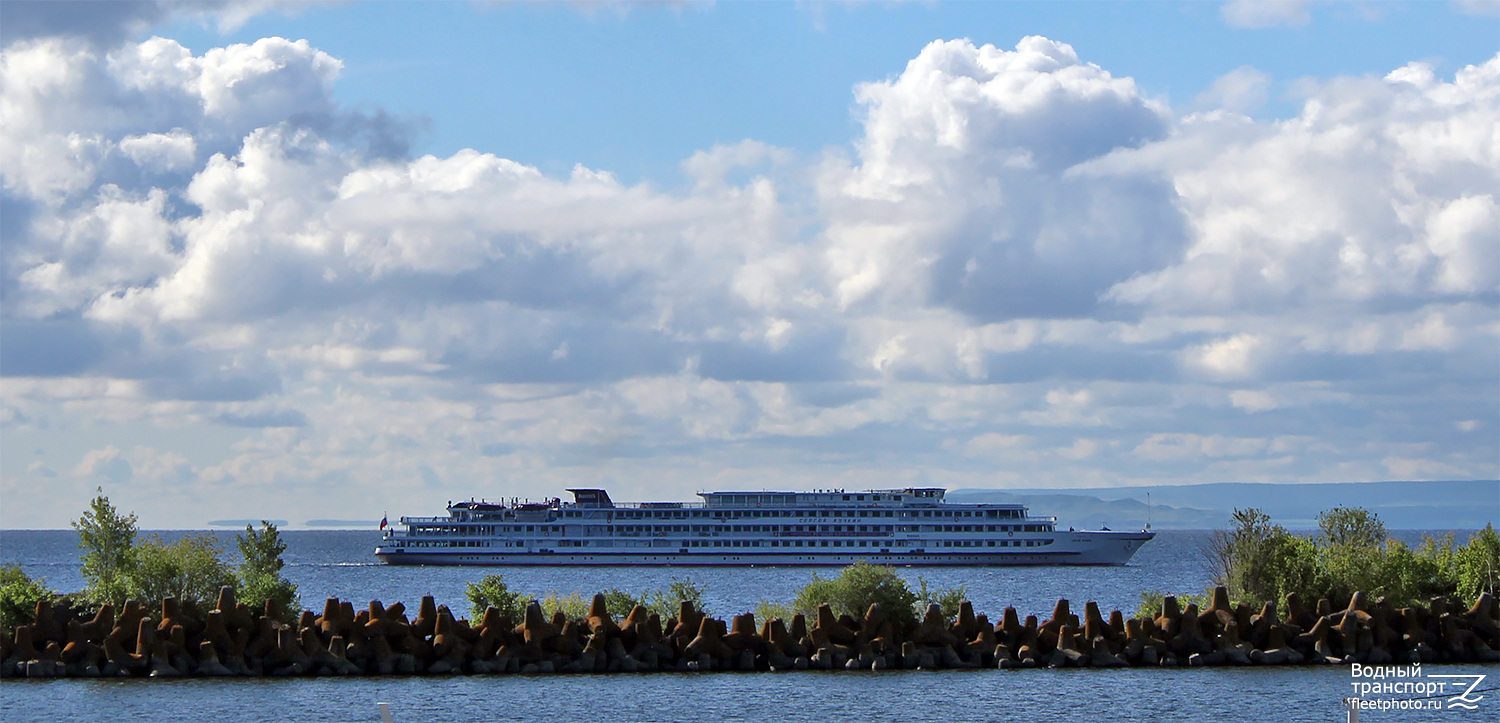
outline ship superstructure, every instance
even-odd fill
[[[393,564],[494,565],[845,565],[860,561],[897,565],[1124,565],[1154,533],[1147,530],[1133,532],[1057,530],[1057,518],[1034,516],[1020,503],[946,503],[942,488],[909,488],[876,490],[754,491],[701,492],[699,503],[667,502],[614,503],[604,489],[569,489],[575,499],[498,503],[474,500],[449,503],[447,517],[404,517],[386,533],[375,552],[380,560]]]

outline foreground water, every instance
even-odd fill
[[[395,721],[547,721],[553,723],[597,723],[601,721],[857,721],[1219,721],[1346,721],[1341,699],[1350,695],[1350,672],[1342,667],[1262,668],[1203,669],[1021,670],[760,673],[398,678],[5,681],[0,687],[0,719],[8,721],[379,721],[377,702],[389,702]],[[1490,691],[1474,711],[1456,709],[1365,711],[1361,721],[1493,721],[1499,709]],[[1496,674],[1495,666],[1443,666],[1441,673]]]
[[[1345,721],[1341,699],[1351,694],[1348,668],[1300,668],[1075,670],[607,675],[590,676],[314,679],[6,681],[0,688],[0,721],[377,721],[379,701],[389,702],[397,723],[420,721],[747,721],[1152,721],[1175,720],[1274,721]],[[364,531],[288,531],[287,576],[299,585],[304,605],[318,607],[326,596],[413,604],[426,593],[460,611],[465,583],[492,573],[502,574],[512,588],[532,593],[589,593],[614,587],[633,592],[664,587],[674,578],[690,578],[706,588],[706,609],[721,617],[753,609],[762,600],[787,600],[815,574],[836,575],[837,569],[777,568],[584,568],[391,567],[375,563],[371,555],[378,534]],[[1208,533],[1165,530],[1124,568],[932,568],[899,570],[914,583],[920,575],[931,587],[965,587],[977,610],[997,617],[1007,604],[1024,614],[1046,615],[1058,597],[1098,601],[1103,609],[1135,610],[1142,590],[1201,592],[1209,582],[1202,549]],[[70,531],[0,531],[0,564],[18,564],[59,591],[81,588],[75,535]],[[1490,692],[1474,712],[1456,709],[1364,711],[1361,721],[1496,721],[1500,692]],[[1447,666],[1427,672],[1486,674],[1488,688],[1500,681],[1496,666]],[[232,551],[233,533],[220,535]]]

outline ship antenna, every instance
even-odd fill
[[[1147,530],[1151,529],[1152,516],[1152,511],[1150,493],[1148,490],[1147,494],[1148,510],[1148,520],[1146,528]]]

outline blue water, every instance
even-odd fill
[[[303,679],[6,681],[0,685],[0,718],[10,723],[26,721],[379,721],[377,702],[388,702],[397,723],[424,721],[533,721],[595,723],[602,721],[811,721],[934,721],[1252,721],[1256,723],[1345,721],[1340,699],[1350,694],[1350,673],[1341,667],[1304,668],[912,671],[630,675]],[[1499,708],[1491,691],[1474,711],[1364,711],[1360,721],[1493,721]],[[1443,666],[1442,673],[1498,673],[1495,667]]]
[[[407,678],[310,679],[5,681],[0,687],[0,721],[379,721],[377,701],[389,702],[396,721],[546,721],[559,723],[613,721],[1049,721],[1345,721],[1340,699],[1350,694],[1350,672],[1342,667],[1306,668],[826,672]],[[372,598],[413,604],[426,593],[460,611],[465,583],[493,573],[503,574],[511,588],[533,593],[586,593],[614,587],[633,591],[663,587],[675,577],[691,578],[706,588],[706,608],[721,617],[749,610],[762,600],[786,601],[815,574],[833,575],[836,569],[778,568],[573,568],[391,567],[374,563],[370,554],[379,535],[363,531],[287,531],[286,575],[298,585],[305,606],[317,609],[328,595],[351,599],[359,607]],[[1103,609],[1135,610],[1141,589],[1196,593],[1208,585],[1203,532],[1165,530],[1124,568],[928,568],[899,571],[912,582],[921,574],[932,588],[965,585],[977,611],[996,617],[1009,604],[1023,614],[1048,614],[1058,597],[1097,601]],[[80,589],[75,535],[70,531],[0,531],[0,564],[18,564],[59,591]],[[1491,721],[1500,719],[1500,693],[1488,692],[1477,711],[1363,711],[1360,721]],[[1487,688],[1500,681],[1498,666],[1445,666],[1429,672],[1488,674]],[[225,533],[226,550],[233,552],[233,533]]]
[[[615,587],[633,593],[664,588],[675,578],[689,578],[706,588],[705,606],[714,615],[725,616],[753,610],[760,601],[789,601],[814,575],[835,576],[839,568],[625,568],[429,567],[389,566],[376,562],[372,553],[379,534],[365,531],[284,531],[286,576],[298,585],[303,606],[319,611],[328,596],[351,600],[360,608],[372,598],[388,604],[401,599],[412,609],[422,596],[430,594],[456,611],[465,606],[465,585],[489,574],[502,574],[510,589],[537,595],[578,592],[586,596]],[[1140,590],[1201,593],[1209,581],[1202,548],[1208,533],[1193,531],[1164,531],[1140,551],[1126,567],[897,568],[915,587],[920,576],[933,588],[964,587],[977,612],[986,612],[996,619],[1006,606],[1015,606],[1021,615],[1050,613],[1059,596],[1080,603],[1094,599],[1106,613],[1117,608],[1129,613],[1139,607]],[[82,589],[75,532],[63,531],[0,531],[0,564],[18,564],[31,576],[44,578],[52,589],[67,591]],[[238,559],[233,533],[218,533],[229,559]],[[163,538],[174,539],[188,532],[162,532]]]

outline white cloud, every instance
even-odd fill
[[[1136,147],[1163,136],[1167,130],[1166,108],[1142,96],[1133,82],[1081,61],[1071,46],[1035,36],[1023,39],[1013,52],[956,40],[929,44],[895,80],[860,86],[857,96],[864,108],[864,136],[857,141],[858,165],[830,164],[820,182],[829,219],[825,235],[828,281],[841,308],[880,310],[913,305],[944,305],[985,320],[1048,316],[1083,316],[1094,310],[1097,295],[1116,282],[1165,262],[1179,247],[1169,189],[1153,179],[1082,171],[1078,165],[1119,149]]]
[[[1473,15],[1495,17],[1500,17],[1500,0],[1451,0],[1451,4],[1461,12]]]
[[[192,136],[178,128],[169,133],[149,133],[137,136],[129,136],[121,140],[119,144],[120,151],[143,168],[160,173],[185,170],[191,167],[196,157],[196,142]]]
[[[1237,334],[1230,337],[1197,347],[1188,353],[1187,358],[1189,365],[1210,376],[1227,379],[1253,378],[1260,367],[1268,349],[1268,338],[1253,334]]]
[[[1201,457],[1244,457],[1254,455],[1268,448],[1267,440],[1259,438],[1234,438],[1217,435],[1202,435],[1187,433],[1162,433],[1151,435],[1133,450],[1133,454],[1143,458],[1157,461],[1191,459]]]
[[[1270,76],[1250,66],[1242,66],[1219,77],[1211,84],[1210,88],[1198,97],[1197,103],[1208,108],[1221,108],[1239,113],[1249,114],[1259,109],[1266,103],[1271,80]]]
[[[1311,0],[1226,0],[1221,7],[1221,13],[1226,22],[1232,26],[1243,28],[1264,28],[1282,25],[1293,26],[1305,25],[1311,19],[1308,10]]]
[[[112,445],[99,449],[91,450],[85,454],[73,470],[75,476],[102,480],[118,484],[129,481],[133,475],[133,467],[122,455],[121,450]]]
[[[1230,393],[1231,401],[1233,406],[1251,412],[1262,412],[1272,410],[1282,406],[1274,396],[1263,391],[1251,390],[1236,390]]]
[[[857,88],[860,130],[851,155],[808,160],[753,139],[703,150],[682,162],[692,186],[669,192],[581,166],[560,177],[480,149],[414,158],[348,130],[365,122],[332,99],[342,62],[305,43],[273,38],[196,54],[162,37],[108,48],[65,38],[17,41],[0,52],[0,195],[18,214],[6,241],[0,421],[9,446],[21,433],[77,450],[6,474],[6,495],[71,466],[68,484],[116,482],[202,519],[235,516],[219,499],[308,492],[429,509],[435,496],[413,478],[465,495],[472,479],[524,479],[533,490],[596,482],[673,498],[718,485],[808,482],[857,486],[912,483],[1061,485],[1256,479],[1495,475],[1495,440],[1471,432],[1495,420],[1500,162],[1500,56],[1442,79],[1428,64],[1305,86],[1302,110],[1289,120],[1251,119],[1268,79],[1249,68],[1221,78],[1200,112],[1180,114],[1060,42],[1029,36],[1010,51],[953,40],[929,44],[897,76]],[[153,440],[120,444],[119,428],[155,430]]]
[[[1341,78],[1312,89],[1299,117],[1270,123],[1252,123],[1240,116],[1212,113],[1188,116],[1173,138],[1112,159],[1115,166],[1133,169],[1157,168],[1173,176],[1179,203],[1194,227],[1193,240],[1180,262],[1120,283],[1109,292],[1113,300],[1180,309],[1269,309],[1430,298],[1442,293],[1471,297],[1494,290],[1493,189],[1500,185],[1500,158],[1493,141],[1494,119],[1500,112],[1500,58],[1459,70],[1452,82],[1437,80],[1428,66],[1415,64],[1383,79]]]
[[[195,0],[188,2],[177,0],[108,0],[83,6],[72,3],[60,3],[49,0],[8,0],[0,9],[0,44],[8,44],[14,40],[39,37],[64,36],[83,38],[102,44],[112,44],[145,31],[153,24],[176,18],[196,18],[213,24],[221,33],[236,30],[255,15],[276,11],[293,14],[314,4],[308,0]]]

